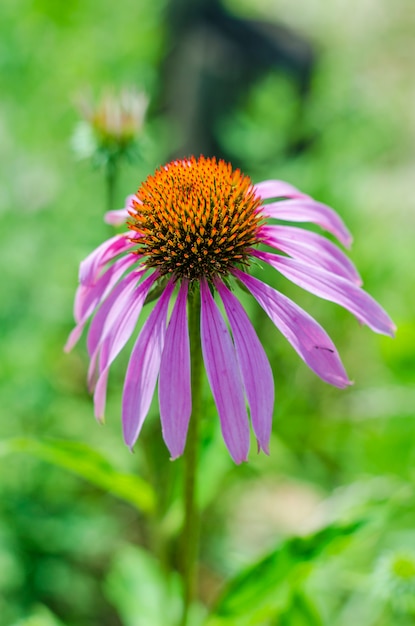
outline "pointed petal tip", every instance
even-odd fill
[[[350,386],[354,385],[354,381],[349,380],[348,378],[334,377],[332,378],[334,379],[323,381],[326,382],[340,389],[345,389]]]
[[[169,461],[173,462],[175,461],[183,455],[185,446],[185,441],[183,445],[183,446],[178,447],[178,446],[173,447],[168,445],[165,440],[166,446],[169,452]],[[164,434],[163,437],[164,438]]]
[[[167,445],[167,442],[166,445],[167,446],[170,456],[170,461],[174,461],[181,457],[184,453],[186,444],[186,438],[185,438],[180,445]],[[163,437],[164,438],[164,434]]]
[[[376,300],[374,300],[374,304],[378,307],[378,316],[377,323],[376,327],[368,324],[367,320],[362,322],[363,324],[368,326],[372,330],[377,333],[383,335],[393,338],[395,337],[397,331],[397,327],[393,321],[389,316],[383,307],[378,304]]]
[[[105,403],[106,398],[105,397],[106,393],[102,389],[102,385],[100,385],[100,381],[98,381],[94,393],[94,414],[97,421],[101,425],[105,424],[105,407],[106,401]]]
[[[127,432],[127,430],[125,426],[125,424],[123,424],[123,439],[125,444],[129,449],[129,450],[132,454],[135,450],[133,449],[136,442],[136,437],[131,437],[131,432]]]
[[[267,456],[270,456],[269,444],[267,441],[266,443],[264,442],[261,444],[259,440],[257,438],[257,454],[259,455],[262,450]]]
[[[84,326],[84,324],[77,324],[73,329],[69,335],[64,347],[64,351],[65,353],[69,353],[77,343],[79,340],[83,330]]]
[[[231,456],[236,465],[239,465],[243,463],[248,462],[248,455],[244,455],[243,457],[237,457],[232,454],[231,455]]]
[[[349,249],[352,247],[354,239],[352,235],[351,235],[349,231],[347,231],[347,233],[344,238],[343,244],[345,248]]]
[[[362,326],[367,326],[376,333],[382,335],[387,336],[393,339],[396,337],[397,327],[394,323],[389,317],[383,309],[381,309],[383,315],[383,319],[381,323],[375,328],[369,325],[366,321],[358,320],[359,324]]]
[[[174,462],[175,461],[182,456],[182,453],[178,454],[175,454],[170,456],[169,459],[170,462]]]
[[[398,328],[391,320],[390,324],[390,328],[388,333],[386,334],[392,338],[395,338]]]

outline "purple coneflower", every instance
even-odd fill
[[[387,314],[361,287],[361,280],[352,263],[338,247],[322,236],[299,227],[267,222],[271,220],[314,223],[333,235],[346,247],[351,243],[350,233],[334,211],[282,181],[272,180],[253,185],[251,179],[221,160],[194,157],[168,163],[146,179],[135,195],[128,198],[127,208],[107,215],[107,221],[114,224],[127,221],[128,232],[115,236],[101,245],[80,264],[80,282],[75,301],[76,325],[65,348],[72,349],[88,320],[94,314],[88,333],[87,345],[90,357],[89,384],[94,393],[95,414],[99,420],[104,416],[107,382],[110,365],[130,338],[152,287],[157,286],[161,295],[142,328],[132,350],[124,385],[122,415],[125,442],[131,448],[136,441],[148,412],[157,381],[163,437],[173,459],[183,454],[192,406],[187,301],[200,291],[200,332],[203,360],[220,419],[224,440],[233,459],[238,463],[247,459],[250,437],[248,411],[259,448],[268,453],[274,398],[273,376],[266,354],[246,313],[232,289],[239,284],[249,291],[309,367],[323,380],[340,388],[347,387],[349,380],[332,340],[315,320],[286,296],[248,273],[251,261],[267,263],[294,283],[323,298],[340,304],[376,332],[391,335],[395,327]],[[222,301],[227,323],[214,298],[215,291]],[[168,308],[176,293],[170,317]],[[264,251],[264,245],[279,252]]]

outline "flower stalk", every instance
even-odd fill
[[[195,287],[189,299],[189,325],[191,368],[192,412],[189,426],[184,455],[184,519],[182,539],[182,566],[184,602],[181,626],[187,626],[190,607],[195,597],[197,576],[197,565],[200,529],[200,518],[197,499],[197,470],[200,426],[202,402],[202,358],[200,324],[200,295],[199,288]]]
[[[105,177],[106,181],[106,201],[107,211],[110,212],[114,211],[116,207],[115,202],[117,183],[117,177],[118,169],[117,156],[115,155],[108,158],[106,165]]]

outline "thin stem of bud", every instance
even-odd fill
[[[115,205],[115,198],[117,178],[118,169],[117,164],[117,157],[109,157],[106,166],[105,176],[106,178],[106,192],[107,196],[106,201],[107,207],[107,211],[112,211],[116,208]]]

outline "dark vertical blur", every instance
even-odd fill
[[[311,84],[311,79],[315,61],[315,54],[309,42],[291,30],[278,24],[243,19],[234,15],[217,0],[170,0],[166,15],[168,35],[167,53],[162,69],[162,107],[178,136],[171,158],[202,153],[207,156],[228,157],[217,133],[219,122],[224,115],[229,115],[243,100],[255,82],[269,72],[286,72],[295,85],[298,96],[298,117],[289,150],[295,152],[304,149],[305,142],[298,130]]]

